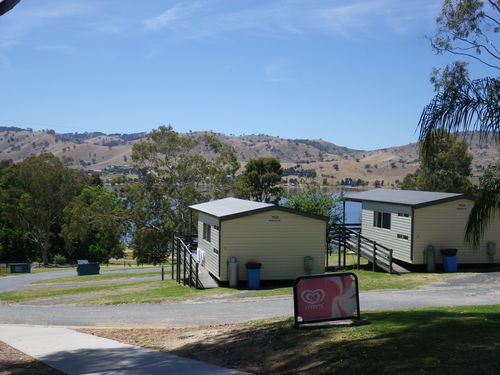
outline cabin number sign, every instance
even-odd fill
[[[299,277],[295,280],[293,289],[294,295],[294,313],[295,327],[298,328],[300,324],[314,323],[347,319],[360,319],[359,300],[358,281],[355,274],[348,272],[346,273],[335,273],[318,275],[304,276]]]

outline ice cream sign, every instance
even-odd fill
[[[357,278],[355,274],[349,272],[307,276],[300,277],[295,280],[294,289],[295,325],[297,327],[301,324],[334,320],[360,318],[359,305],[359,298]]]

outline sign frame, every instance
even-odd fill
[[[361,318],[360,314],[359,291],[358,280],[357,275],[352,272],[339,272],[337,273],[330,273],[311,275],[300,276],[294,280],[293,288],[294,308],[294,324],[295,328],[299,328],[300,325],[315,323],[344,320],[355,319],[360,320]],[[308,279],[326,278],[339,277],[343,277],[345,276],[352,276],[354,279],[355,286],[356,306],[357,304],[356,314],[352,316],[326,318],[324,319],[311,319],[306,321],[302,319],[299,322],[299,311],[298,292],[297,288],[301,280]]]

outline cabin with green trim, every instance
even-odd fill
[[[228,282],[228,260],[232,257],[236,257],[238,262],[238,280],[246,281],[246,271],[245,264],[250,261],[261,262],[261,280],[291,280],[305,274],[304,259],[307,255],[313,258],[313,265],[311,273],[323,273],[325,269],[325,260],[327,244],[327,218],[298,211],[267,203],[257,202],[233,198],[227,198],[189,206],[198,213],[198,249],[203,252],[204,266],[212,276],[221,282]]]

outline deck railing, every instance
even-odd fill
[[[394,273],[393,266],[393,250],[370,239],[361,235],[360,230],[360,224],[342,224],[335,225],[330,233],[330,244],[338,248],[338,267],[346,267],[346,258],[347,252],[351,252],[357,255],[357,268],[359,268],[361,257],[367,259],[372,265],[372,270],[378,267],[390,273]]]
[[[203,287],[199,279],[199,264],[192,251],[189,245],[184,242],[187,240],[180,237],[174,236],[173,242],[172,259],[172,280],[176,280],[178,284],[181,284],[200,289]]]

